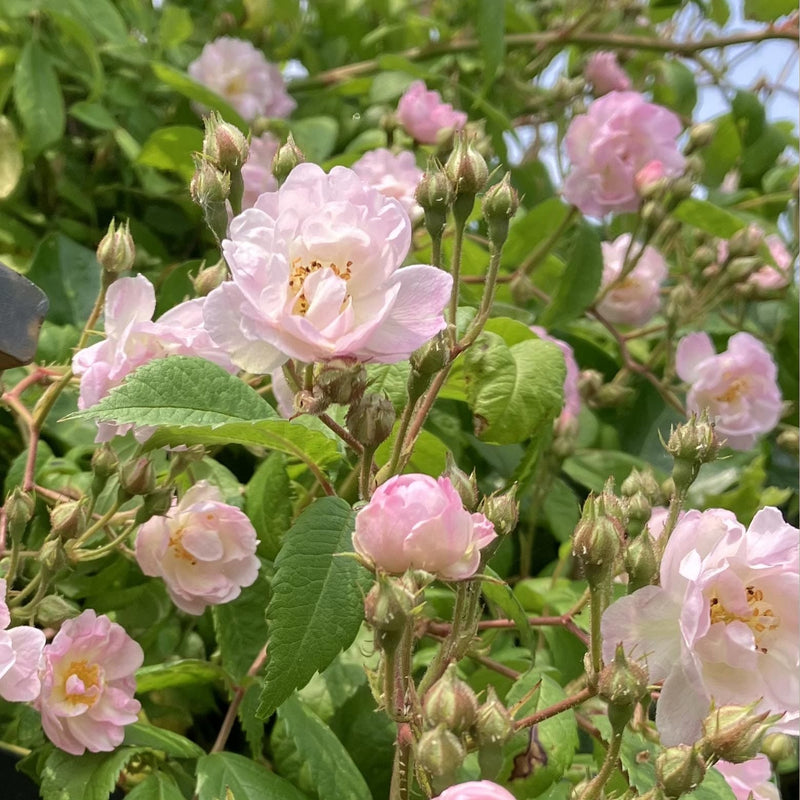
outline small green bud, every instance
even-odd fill
[[[375,448],[390,436],[396,417],[396,413],[390,400],[382,395],[371,393],[363,396],[358,402],[351,405],[346,416],[346,425],[351,434],[362,444],[366,447]]]
[[[136,249],[129,228],[129,224],[127,220],[117,228],[113,218],[107,232],[98,245],[96,255],[98,261],[105,273],[116,276],[132,268],[135,260]]]
[[[57,572],[68,564],[68,558],[61,539],[57,538],[48,538],[42,545],[39,552],[39,560],[43,566],[51,573]]]
[[[439,162],[431,157],[428,162],[427,168],[415,190],[415,199],[424,211],[426,228],[433,239],[439,239],[446,224],[447,215],[454,199],[454,189],[450,179]]]
[[[695,307],[696,293],[692,287],[685,283],[679,283],[670,290],[665,310],[665,316],[675,325],[679,325],[684,321],[692,314]]]
[[[118,456],[108,443],[103,443],[94,450],[91,461],[91,468],[95,476],[105,482],[116,473],[119,465]]]
[[[619,519],[613,516],[606,516],[599,513],[596,496],[590,494],[585,503],[581,519],[577,526],[573,535],[573,554],[581,564],[585,576],[590,585],[598,585],[610,580],[614,569],[615,562],[620,550],[624,529]]]
[[[716,459],[720,445],[715,433],[713,424],[709,420],[705,410],[699,419],[693,414],[688,422],[672,429],[666,448],[675,461],[672,475],[677,490],[684,492],[696,477],[700,466]]]
[[[501,703],[493,686],[489,685],[487,689],[487,699],[478,709],[475,725],[476,738],[480,746],[503,745],[510,739],[514,732],[514,720],[507,708]]]
[[[712,247],[708,245],[702,245],[696,249],[692,258],[693,263],[696,265],[697,269],[702,270],[711,265],[717,263],[719,259],[717,251]]]
[[[773,765],[777,765],[782,761],[790,759],[796,763],[797,753],[797,747],[795,738],[786,734],[780,733],[774,733],[766,736],[763,741],[761,751],[769,758]]]
[[[221,170],[227,172],[232,172],[241,168],[246,161],[249,153],[249,147],[247,139],[237,127],[224,121],[218,112],[212,112],[205,120],[205,135],[203,145],[203,154],[209,159]]]
[[[627,530],[629,536],[634,537],[639,535],[650,518],[652,510],[652,506],[646,495],[641,491],[628,498],[625,503],[625,509],[628,521]]]
[[[195,203],[204,210],[224,202],[230,196],[230,175],[219,169],[209,160],[202,156],[194,154],[195,172],[190,184],[190,194]]]
[[[306,161],[305,157],[303,153],[296,144],[291,133],[289,133],[287,140],[277,151],[274,157],[272,165],[272,172],[279,184],[283,183],[291,172],[297,165]]]
[[[749,256],[747,257],[736,257],[731,259],[725,267],[724,274],[728,281],[732,283],[738,283],[746,280],[763,266],[763,262],[761,258],[756,256]]]
[[[77,616],[81,613],[77,605],[59,595],[46,595],[39,603],[36,607],[36,620],[41,627],[57,627],[67,619],[73,618]]]
[[[482,206],[483,216],[487,223],[490,241],[497,246],[501,246],[506,241],[510,220],[514,215],[519,207],[519,198],[518,194],[512,185],[510,173],[507,172],[501,181],[490,188],[483,197]]]
[[[479,501],[479,497],[475,471],[469,476],[457,466],[452,454],[449,450],[446,454],[446,463],[443,477],[448,478],[459,495],[466,510],[472,512],[476,511]]]
[[[649,531],[645,530],[627,544],[624,556],[624,563],[625,569],[629,576],[628,593],[632,593],[638,589],[651,584],[658,574],[659,566],[653,539]]]
[[[456,664],[450,664],[443,675],[431,688],[423,699],[423,707],[425,722],[431,728],[442,724],[450,731],[458,736],[468,732],[475,722],[478,710],[478,703],[476,695],[468,684],[458,678]]]
[[[152,492],[145,496],[142,504],[137,511],[135,519],[135,524],[142,524],[154,516],[164,516],[172,506],[173,490],[171,486],[162,486],[157,488]]]
[[[441,371],[450,361],[450,346],[447,331],[441,331],[419,348],[412,353],[409,358],[412,369],[421,376],[432,376]]]
[[[335,359],[324,364],[315,378],[315,388],[328,403],[347,405],[353,400],[362,397],[367,384],[367,377],[365,367],[359,362],[343,359]]]
[[[537,296],[537,290],[529,276],[523,272],[517,272],[515,271],[512,276],[509,287],[513,300],[520,305],[525,305],[532,299]]]
[[[729,705],[713,708],[703,722],[703,736],[700,743],[705,759],[717,759],[735,763],[741,763],[755,758],[759,753],[767,733],[783,715],[779,714],[771,714],[767,711],[758,713],[755,709],[761,701],[757,701],[747,706]]]
[[[473,198],[484,189],[488,181],[489,173],[485,160],[474,145],[474,138],[462,131],[456,139],[454,148],[445,165],[445,171],[454,189],[455,197],[466,195]]]
[[[662,789],[667,800],[677,800],[681,795],[693,791],[702,781],[706,772],[706,763],[696,747],[682,744],[665,749],[658,757],[656,763],[656,775],[658,787]]]
[[[756,256],[760,248],[764,242],[764,232],[757,225],[749,225],[733,234],[728,243],[728,251],[731,258],[746,257]]]
[[[227,265],[222,258],[216,263],[207,267],[203,266],[196,275],[190,278],[196,293],[200,297],[204,297],[224,282],[228,277],[228,270]]]
[[[156,484],[155,472],[152,464],[148,458],[142,457],[125,463],[120,470],[120,488],[127,496],[148,495],[154,491]]]
[[[592,407],[599,408],[615,408],[623,406],[631,402],[635,395],[635,392],[633,388],[614,382],[601,385],[592,401],[587,401]]]
[[[649,467],[643,470],[633,468],[621,485],[620,490],[622,495],[626,497],[631,497],[641,492],[649,501],[653,505],[659,504],[663,499],[660,486],[651,469]]]
[[[796,428],[787,428],[779,433],[776,439],[777,445],[788,452],[797,456],[800,451],[800,431]]]
[[[63,540],[70,539],[86,530],[87,516],[84,500],[60,502],[50,510],[50,521],[52,534]]]
[[[35,508],[35,501],[31,493],[22,491],[17,485],[9,494],[5,502],[4,507],[7,523],[8,531],[13,541],[19,541],[28,523],[32,519]]]
[[[707,146],[713,138],[716,132],[716,125],[710,121],[693,125],[689,130],[689,145],[687,152]]]
[[[647,671],[639,664],[626,658],[622,645],[617,645],[614,660],[603,668],[598,679],[598,694],[609,704],[609,719],[614,729],[620,731],[632,717],[636,704],[646,695],[648,682]]]
[[[478,507],[478,511],[486,516],[493,525],[498,537],[506,536],[516,528],[519,516],[519,504],[516,498],[517,487],[515,483],[511,488],[485,497]]]
[[[388,577],[381,575],[365,597],[365,620],[373,630],[376,649],[393,652],[399,643],[406,624],[414,612],[417,605],[417,591],[413,579],[405,576],[401,578]]]
[[[676,204],[677,202],[690,196],[693,190],[695,182],[693,179],[685,175],[672,181],[670,186],[671,200],[673,204]]]
[[[465,750],[458,737],[441,724],[435,728],[424,733],[417,742],[416,751],[416,759],[420,766],[434,777],[452,776],[463,762],[466,754]]]

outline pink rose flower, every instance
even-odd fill
[[[425,264],[399,268],[409,250],[412,224],[399,202],[366,185],[352,170],[335,166],[328,175],[315,163],[298,164],[278,191],[261,195],[253,208],[232,219],[229,239],[223,240],[223,253],[234,277],[208,295],[204,312],[205,324],[213,340],[230,354],[234,363],[251,373],[267,374],[292,357],[308,363],[342,357],[386,363],[399,362],[446,326],[442,313],[451,293],[452,279],[448,273]]]
[[[155,295],[153,286],[143,275],[116,280],[107,291],[104,312],[106,339],[76,353],[72,362],[72,369],[81,379],[78,409],[85,409],[95,405],[129,374],[144,363],[171,355],[197,356],[208,359],[232,373],[237,371],[228,357],[212,341],[203,327],[202,311],[206,298],[187,301],[168,311],[155,322],[150,321],[155,309]],[[129,430],[134,426],[99,423],[96,441],[106,441]],[[151,428],[138,428],[136,437],[143,441],[153,432]]]
[[[648,102],[639,93],[613,91],[591,103],[586,114],[581,114],[572,120],[566,136],[566,149],[573,166],[564,184],[563,196],[587,215],[601,217],[610,212],[637,212],[641,201],[635,183],[635,177],[640,170],[654,160],[661,161],[666,177],[680,176],[685,164],[684,156],[678,151],[676,140],[681,131],[681,123],[677,116],[665,108]]]
[[[691,385],[687,395],[687,411],[697,413],[706,408],[716,424],[716,429],[730,447],[737,450],[746,450],[752,447],[760,435],[770,432],[777,424],[782,414],[781,394],[777,382],[777,368],[772,358],[762,343],[748,333],[740,332],[731,337],[726,351],[716,355],[712,341],[706,333],[691,333],[679,342],[676,353],[676,370],[679,377]]]
[[[223,36],[206,44],[198,58],[189,65],[188,73],[194,80],[210,89],[223,98],[246,120],[250,122],[260,116],[286,118],[294,109],[297,103],[286,93],[283,78],[277,66],[267,61],[262,52],[256,49],[251,42],[231,37]]]
[[[737,800],[747,800],[751,797],[755,800],[780,800],[780,793],[775,785],[770,780],[772,773],[770,762],[767,756],[760,754],[754,759],[741,763],[732,763],[725,761],[718,761],[714,766],[723,776],[732,790]]]
[[[601,618],[604,660],[612,661],[617,643],[622,643],[627,653],[646,662],[651,682],[664,681],[656,713],[656,723],[663,745],[691,744],[701,736],[701,723],[712,705],[759,703],[757,710],[785,714],[775,729],[797,735],[800,712],[800,654],[798,610],[798,590],[800,583],[800,557],[798,553],[798,530],[785,522],[776,507],[759,510],[747,531],[728,510],[688,511],[668,540],[660,568],[660,586],[646,586],[612,604]]]
[[[460,497],[447,477],[436,479],[423,474],[406,474],[393,477],[377,488],[369,502],[357,515],[353,540],[354,550],[377,568],[389,573],[400,574],[411,568],[428,571],[445,580],[462,580],[473,576],[480,565],[480,550],[497,537],[493,525],[483,514],[469,512],[464,508]]]
[[[241,510],[223,502],[219,489],[201,480],[187,491],[181,500],[164,516],[155,516],[140,526],[135,543],[136,558],[143,572],[150,576],[161,577],[173,602],[186,613],[201,615],[207,606],[224,604],[238,597],[242,587],[250,586],[256,578],[261,563],[256,555],[257,537],[251,522]]]
[[[467,114],[453,109],[451,104],[443,103],[440,94],[435,91],[429,91],[423,81],[417,80],[412,83],[399,101],[397,111],[397,119],[404,129],[419,142],[427,144],[435,144],[441,132],[461,129],[467,121]]]
[[[662,506],[654,506],[651,510],[651,514],[646,527],[650,535],[654,540],[658,540],[663,533],[667,520],[669,512],[668,507]],[[686,512],[682,511],[678,513],[678,524],[684,517]]]
[[[514,796],[506,789],[491,781],[481,780],[454,785],[447,788],[433,800],[514,800]]]
[[[413,153],[404,150],[396,155],[386,148],[380,148],[366,153],[352,165],[353,171],[366,183],[388,197],[393,197],[399,201],[412,220],[418,220],[423,214],[423,209],[416,203],[415,190],[424,173],[417,166]]]
[[[39,674],[40,663],[45,642],[45,636],[43,632],[32,626],[17,626],[9,628],[11,617],[5,600],[7,587],[5,579],[0,579],[0,697],[11,702],[26,702],[35,700],[41,689]]]
[[[556,427],[562,430],[579,416],[581,405],[579,386],[580,371],[574,356],[573,348],[569,344],[548,334],[545,329],[539,326],[531,326],[531,330],[540,338],[556,345],[561,351],[565,359],[566,373],[564,383],[564,403],[561,414],[556,422]]]
[[[44,649],[41,694],[35,704],[41,715],[44,732],[56,746],[74,755],[82,755],[87,749],[92,752],[111,751],[123,742],[124,727],[136,721],[141,704],[133,697],[136,685],[134,673],[143,663],[143,651],[121,626],[89,609],[76,618],[67,620],[51,642]]]
[[[272,171],[272,163],[280,144],[277,138],[268,132],[266,132],[260,136],[251,138],[248,157],[241,170],[244,187],[242,203],[242,208],[249,208],[253,206],[258,198],[262,193],[274,191],[279,187]]]
[[[618,63],[616,53],[607,51],[599,51],[591,54],[584,69],[584,76],[593,86],[596,94],[602,95],[612,91],[628,91],[631,87],[630,79]]]
[[[650,320],[660,307],[660,286],[667,276],[667,265],[659,252],[650,246],[646,246],[634,269],[630,272],[598,301],[597,309],[605,318],[614,323],[641,325]],[[631,240],[630,234],[622,234],[613,243],[603,242],[602,249],[604,262],[602,282],[603,289],[616,282],[622,272],[625,256]],[[634,244],[634,252],[638,252],[639,246]]]
[[[659,160],[654,160],[649,162],[637,172],[634,178],[634,183],[637,193],[642,196],[659,181],[665,177],[664,165]]]

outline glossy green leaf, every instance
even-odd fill
[[[184,796],[174,779],[169,775],[158,771],[147,776],[142,782],[137,784],[126,796],[126,800],[186,800]]]
[[[157,750],[175,758],[196,758],[204,755],[204,750],[192,741],[174,732],[142,722],[136,722],[125,727],[125,734],[124,745]]]
[[[289,479],[286,469],[286,459],[282,453],[276,452],[270,454],[257,468],[245,489],[245,510],[259,537],[258,554],[273,561],[279,551],[285,532],[290,528],[292,512],[292,496]]]
[[[57,749],[48,756],[41,774],[41,793],[43,800],[106,800],[114,789],[120,773],[130,759],[140,751],[136,748],[123,746],[109,753],[86,753],[81,756],[75,756]]]
[[[690,117],[697,102],[697,87],[694,73],[684,64],[680,61],[672,59],[658,61],[655,66],[655,82],[653,88],[653,98],[655,102],[671,109],[684,116]]]
[[[681,202],[673,212],[673,217],[679,221],[684,222],[710,234],[721,238],[728,239],[735,233],[745,227],[745,222],[734,214],[707,201],[695,198],[687,198]]]
[[[199,760],[197,766],[197,800],[224,800],[229,789],[235,800],[308,800],[307,796],[299,791],[290,783],[261,764],[237,754],[224,752],[209,754]]]
[[[154,167],[163,170],[175,172],[188,182],[193,175],[195,170],[192,154],[202,150],[203,140],[203,132],[198,128],[183,126],[170,126],[155,130],[144,143],[137,159],[139,163]]]
[[[227,681],[228,677],[227,673],[217,664],[197,659],[182,659],[182,660],[150,665],[141,668],[136,672],[137,689],[138,693],[180,686],[201,685]]]

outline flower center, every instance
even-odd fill
[[[748,384],[747,380],[743,378],[736,378],[730,382],[726,390],[715,398],[718,402],[729,403],[736,400],[747,390]]]
[[[302,258],[298,257],[292,260],[289,281],[289,288],[296,299],[291,312],[295,314],[305,315],[310,304],[304,293],[304,284],[309,275],[323,268],[327,268],[344,281],[348,281],[351,277],[351,267],[353,262],[348,259],[343,269],[334,262],[324,263],[316,259],[312,259],[309,264],[304,264]]]
[[[246,81],[244,75],[236,75],[227,82],[222,93],[223,96],[229,96],[243,93],[246,87]]]
[[[182,538],[185,531],[185,527],[180,527],[171,534],[169,540],[169,546],[177,558],[187,561],[193,566],[197,563],[195,558],[186,550],[182,544]]]
[[[83,704],[91,706],[96,702],[100,694],[101,684],[100,667],[96,664],[88,664],[86,660],[70,662],[64,682],[64,691],[68,702],[75,704]]]
[[[712,625],[720,622],[726,625],[734,621],[744,622],[753,632],[755,640],[755,649],[763,653],[767,653],[767,648],[760,645],[761,637],[765,632],[779,628],[779,618],[775,617],[771,604],[764,600],[762,591],[752,586],[746,586],[747,603],[749,607],[749,613],[740,615],[727,609],[714,593],[710,599],[710,620]]]

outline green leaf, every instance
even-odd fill
[[[720,208],[707,201],[694,198],[687,198],[681,202],[673,212],[673,218],[686,223],[717,237],[727,239],[746,226],[744,221],[729,211]]]
[[[336,120],[330,117],[322,116],[313,116],[291,122],[290,127],[297,145],[304,154],[307,160],[318,163],[328,158],[334,150],[339,135],[339,126]]]
[[[477,11],[476,26],[480,48],[484,66],[484,88],[489,89],[503,62],[505,55],[505,0],[477,0]]]
[[[582,223],[578,228],[570,250],[565,269],[554,295],[537,322],[548,328],[559,325],[576,318],[594,301],[601,284],[603,268],[603,259],[600,239],[594,228],[586,223]]]
[[[608,450],[586,450],[578,451],[563,462],[563,471],[573,480],[592,491],[601,492],[608,478],[613,477],[618,487],[629,474],[632,468],[646,469],[650,466],[642,459],[623,452]]]
[[[503,617],[511,619],[515,622],[522,646],[526,647],[533,652],[535,641],[524,608],[508,584],[500,579],[496,572],[489,567],[484,567],[483,572],[498,580],[494,581],[487,580],[481,581],[481,590],[487,600],[496,605],[502,613]]]
[[[118,124],[105,107],[97,103],[93,103],[85,101],[80,101],[73,104],[69,109],[69,115],[73,117],[88,126],[101,130],[105,130],[109,131],[117,128]]]
[[[145,142],[137,159],[139,163],[154,167],[163,170],[175,172],[187,181],[191,179],[195,170],[192,154],[202,150],[203,140],[203,134],[198,128],[186,126],[170,126],[155,130]]]
[[[563,403],[563,386],[565,367],[563,355],[554,344],[536,339],[523,341],[509,347],[497,333],[484,332],[467,352],[464,364],[464,377],[469,405],[474,415],[476,434],[481,440],[497,444],[508,444],[521,441],[545,430],[560,411]]]
[[[761,135],[764,129],[766,121],[766,113],[764,107],[758,97],[753,92],[738,91],[734,97],[731,105],[733,118],[737,128],[742,143],[746,146],[752,145]]]
[[[23,160],[20,142],[13,124],[6,116],[0,116],[0,200],[4,199],[12,193],[17,185],[23,169]]]
[[[269,627],[268,656],[258,715],[266,719],[297,688],[304,686],[315,672],[323,670],[341,650],[349,646],[357,633],[363,617],[363,601],[368,573],[352,558],[336,554],[351,552],[354,515],[349,505],[340,498],[319,499],[304,511],[287,534],[282,548],[276,560],[271,599],[267,611]]]
[[[199,759],[197,766],[197,800],[224,800],[229,789],[235,800],[308,800],[307,796],[299,791],[289,782],[272,772],[262,765],[242,756],[232,753],[223,752],[211,754]]]
[[[512,760],[517,759],[514,765],[518,768],[523,758],[530,767],[530,773],[527,777],[511,781],[509,786],[517,796],[537,797],[559,779],[571,765],[578,743],[577,726],[573,709],[569,709],[536,725],[534,729],[526,728],[515,734],[506,747],[506,770],[510,769]],[[551,677],[532,669],[519,678],[509,691],[505,702],[509,706],[528,698],[515,714],[516,719],[521,719],[562,701],[566,696],[563,690]]]
[[[393,364],[371,364],[366,367],[371,392],[386,394],[397,411],[402,412],[408,401],[407,385],[410,369],[409,361],[403,361]]]
[[[742,145],[737,127],[732,115],[728,114],[715,119],[716,127],[712,139],[708,146],[702,149],[705,164],[703,180],[711,186],[719,186],[727,173],[737,165],[742,152]]]
[[[501,263],[506,270],[515,270],[529,257],[539,243],[543,241],[554,231],[565,222],[570,213],[570,207],[564,204],[559,198],[552,197],[535,206],[523,216],[518,216],[511,222],[508,236],[501,255]]]
[[[697,90],[694,73],[680,61],[674,60],[659,60],[655,66],[655,82],[653,88],[653,97],[654,101],[673,110],[682,115],[690,117],[697,102]]]
[[[245,488],[245,511],[257,532],[259,540],[258,553],[269,560],[274,560],[278,552],[285,533],[290,528],[292,512],[292,498],[289,478],[286,469],[286,459],[282,453],[275,452],[271,454],[261,463]]]
[[[239,597],[232,601],[212,608],[215,630],[223,666],[236,682],[242,682],[255,658],[266,642],[268,630],[265,615],[270,589],[268,580],[260,573],[257,581],[252,585],[243,589]]]
[[[94,252],[84,247],[61,233],[54,233],[43,239],[36,251],[27,277],[46,293],[50,303],[46,320],[59,325],[73,325],[82,328],[92,309],[100,288],[100,277],[101,271]]]
[[[131,791],[126,796],[126,800],[185,800],[184,796],[174,779],[174,778],[159,771],[149,775]]]
[[[156,78],[188,99],[220,113],[224,120],[235,125],[244,133],[249,132],[249,126],[233,107],[213,91],[191,79],[187,74],[165,63],[154,62],[150,65]]]
[[[210,361],[195,357],[172,356],[147,362],[129,375],[123,384],[115,388],[94,407],[73,414],[68,417],[116,422],[120,424],[132,423],[137,425],[211,427],[244,420],[262,420],[277,417],[276,413],[269,404],[245,383]]]
[[[213,663],[197,659],[181,659],[181,660],[146,666],[139,669],[136,674],[137,688],[137,693],[143,693],[155,690],[180,686],[201,685],[227,681],[229,677],[223,668]]]
[[[295,695],[287,699],[278,710],[278,717],[284,723],[288,737],[293,741],[300,759],[308,771],[320,800],[340,800],[344,798],[351,800],[371,800],[372,795],[363,777],[342,744],[328,727]]]
[[[30,40],[24,47],[15,68],[13,80],[15,104],[25,132],[26,143],[32,154],[36,155],[62,137],[65,126],[64,102],[57,74],[51,63],[49,53],[35,40]]]
[[[119,45],[127,43],[129,39],[129,33],[128,26],[118,10],[110,0],[50,0],[47,4],[52,10],[68,16],[89,30],[98,42],[105,46],[109,42]]]
[[[580,517],[580,502],[574,491],[561,479],[556,479],[548,491],[543,504],[543,513],[552,533],[559,542],[565,542],[569,540]]]
[[[127,747],[120,747],[109,753],[86,753],[81,756],[74,756],[60,750],[54,750],[47,758],[42,773],[41,792],[43,800],[106,800],[114,789],[120,773],[130,759],[138,752],[137,748]]]
[[[161,11],[161,18],[159,22],[159,38],[162,45],[166,48],[176,47],[184,42],[191,36],[194,29],[191,14],[188,9],[172,5],[165,5]]]
[[[403,471],[405,473],[421,473],[437,477],[444,471],[448,449],[447,445],[432,432],[422,429],[416,441],[413,452]],[[399,430],[399,420],[395,425],[389,438],[378,447],[375,454],[375,464],[380,468],[389,462],[396,441],[396,437]]]
[[[792,0],[745,0],[744,5],[744,13],[746,18],[763,22],[773,22],[780,17],[791,13],[797,9],[797,4]]]
[[[192,741],[174,732],[142,722],[135,722],[125,728],[124,745],[129,746],[157,750],[175,758],[197,758],[204,755],[204,750]]]

